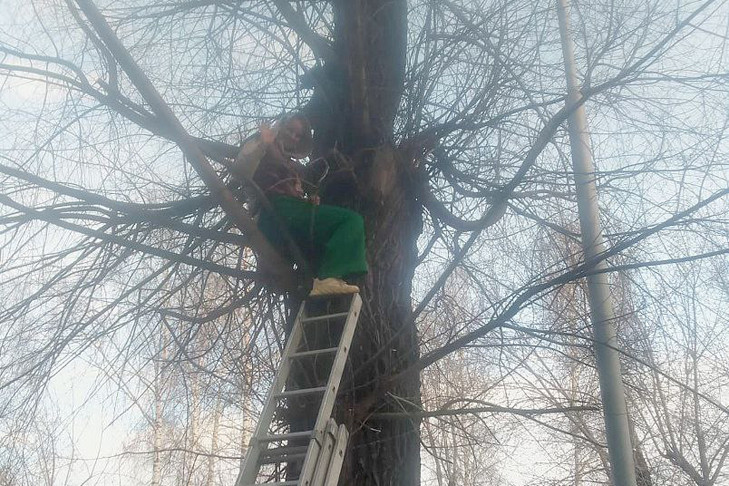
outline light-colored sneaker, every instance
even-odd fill
[[[337,278],[326,278],[321,280],[314,278],[313,287],[310,296],[336,295],[339,294],[351,294],[358,293],[359,289],[357,286],[348,284],[344,280]]]

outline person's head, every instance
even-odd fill
[[[313,142],[310,123],[306,117],[300,114],[294,114],[280,120],[279,124],[278,134],[276,139],[283,153],[293,158],[299,159],[307,157],[311,152],[313,148]]]

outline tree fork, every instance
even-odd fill
[[[283,287],[292,288],[295,284],[292,273],[288,270],[288,265],[258,229],[255,223],[232,193],[219,178],[200,148],[185,129],[159,93],[118,38],[92,0],[75,0],[84,13],[96,32],[155,114],[167,125],[176,142],[198,174],[229,217],[249,238],[251,247],[257,251],[268,263],[276,278],[281,281]]]

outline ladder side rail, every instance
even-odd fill
[[[300,486],[308,486],[314,473],[319,451],[322,446],[323,437],[326,426],[332,414],[341,378],[345,368],[351,344],[358,319],[362,303],[361,297],[357,294],[353,294],[348,315],[343,328],[337,352],[332,366],[327,384],[327,389],[324,393],[315,424],[314,435],[311,441],[312,449],[307,455],[302,466],[299,482]],[[314,442],[317,443],[316,456],[313,452]]]
[[[338,484],[348,441],[349,434],[345,425],[340,424],[337,431],[337,436],[334,450],[325,479],[321,486],[337,486]]]
[[[276,396],[284,389],[291,367],[291,361],[289,357],[299,346],[303,333],[301,322],[304,317],[305,301],[299,309],[293,325],[292,332],[281,356],[281,364],[276,374],[271,388],[268,394],[256,428],[250,440],[244,464],[235,483],[235,486],[243,486],[254,483],[259,469],[258,461],[261,453],[261,444],[258,440],[266,435],[276,409],[277,401]]]
[[[341,380],[347,361],[349,352],[358,320],[362,302],[359,294],[353,294],[349,314],[344,325],[337,352],[334,359],[327,384],[327,388],[320,407],[316,422],[318,429],[323,431],[326,427],[328,421],[331,416]]]
[[[323,433],[315,433],[309,443],[309,447],[305,458],[302,464],[298,480],[298,486],[309,486],[311,482],[311,477],[314,473],[316,464],[318,463],[320,455],[323,451],[322,448],[325,438]]]
[[[327,424],[327,428],[325,433],[321,450],[314,469],[314,474],[310,482],[310,486],[321,486],[323,485],[328,470],[334,453],[336,448],[337,431],[338,431],[337,425],[334,419],[330,418]],[[309,486],[303,483],[302,486]]]

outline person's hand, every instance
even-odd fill
[[[271,145],[275,141],[276,137],[274,130],[272,130],[270,126],[263,123],[259,128],[260,137],[262,142],[266,145]]]
[[[316,206],[320,205],[320,197],[317,195],[311,195],[313,196],[309,196],[309,202],[314,205]]]

